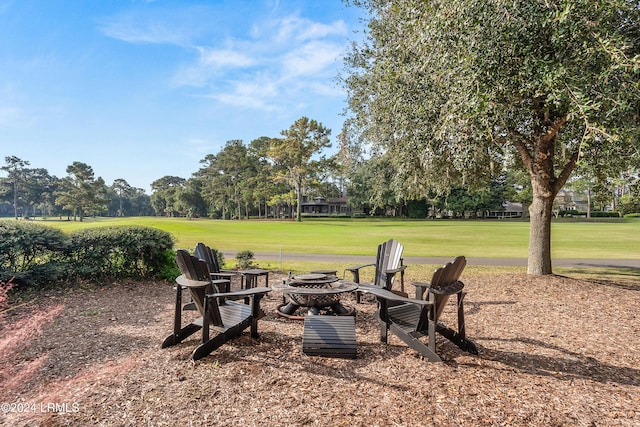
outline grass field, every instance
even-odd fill
[[[218,220],[150,217],[135,217],[131,218],[104,218],[86,219],[82,222],[48,220],[40,222],[68,232],[88,227],[122,225],[141,225],[154,227],[167,231],[175,237],[177,248],[193,248],[197,242],[202,241],[217,249],[232,252],[246,250],[257,252],[275,252],[362,255],[371,255],[379,243],[390,238],[398,239],[405,247],[404,256],[455,256],[461,254],[471,257],[510,258],[526,258],[528,249],[529,223],[519,221],[477,221],[358,219],[308,219],[300,223],[289,221],[226,221]],[[554,222],[552,228],[552,258],[640,259],[640,219],[611,222]]]

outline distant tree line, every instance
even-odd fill
[[[30,163],[15,156],[7,156],[1,169],[6,172],[6,177],[0,178],[0,198],[5,204],[0,206],[0,216],[13,216],[27,219],[36,216],[58,216],[81,221],[84,217],[97,215],[126,216],[154,215],[149,197],[143,189],[132,187],[123,179],[118,179],[109,187],[101,177],[96,178],[92,167],[82,162],[75,162],[66,168],[67,176],[62,178],[51,175],[43,168],[30,168]]]
[[[76,162],[66,168],[68,176],[61,178],[51,176],[46,169],[29,167],[29,162],[13,156],[5,157],[5,165],[0,168],[7,174],[0,181],[0,216],[30,217],[35,216],[54,216],[77,220],[87,216],[136,216],[207,217],[221,219],[264,218],[300,218],[301,200],[345,198],[353,210],[364,214],[421,218],[440,216],[451,217],[482,217],[486,211],[502,211],[504,201],[522,203],[525,216],[532,197],[530,179],[518,168],[500,168],[482,182],[452,186],[444,191],[430,191],[427,196],[412,195],[400,190],[407,183],[397,182],[403,175],[388,153],[365,152],[362,144],[345,128],[337,138],[339,145],[336,155],[325,156],[323,150],[330,147],[329,139],[330,131],[317,121],[302,117],[288,129],[281,132],[282,138],[259,137],[247,144],[240,140],[231,140],[216,154],[208,154],[200,162],[202,166],[188,178],[165,176],[153,181],[150,197],[143,189],[132,187],[121,177],[108,186],[86,163]],[[600,176],[588,178],[579,176],[569,181],[567,188],[588,198],[588,206],[600,210],[615,210],[623,214],[640,211],[640,182],[636,171],[630,171],[615,178]],[[566,192],[556,200],[556,211],[571,210],[572,202]]]

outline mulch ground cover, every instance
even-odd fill
[[[556,276],[532,277],[522,274],[494,274],[463,278],[468,295],[465,301],[467,334],[479,347],[479,356],[465,353],[439,336],[436,349],[445,362],[430,364],[390,333],[388,345],[379,342],[379,328],[373,318],[377,305],[369,299],[358,305],[350,294],[343,301],[356,307],[358,357],[354,360],[306,356],[302,351],[302,322],[278,317],[274,311],[283,298],[274,292],[262,301],[266,316],[259,322],[260,340],[251,339],[247,332],[194,364],[189,357],[198,342],[198,333],[171,349],[159,349],[163,338],[172,331],[174,296],[172,283],[124,283],[67,292],[50,292],[36,302],[3,313],[0,324],[0,424],[11,426],[215,426],[328,426],[420,426],[424,425],[463,426],[640,426],[640,285],[634,284]],[[443,322],[455,326],[455,307],[451,304],[444,313]]]

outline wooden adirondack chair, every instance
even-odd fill
[[[473,354],[478,354],[475,344],[466,338],[463,304],[465,294],[462,290],[464,285],[459,279],[466,265],[466,259],[462,256],[457,258],[452,262],[448,263],[434,272],[431,282],[427,283],[416,283],[416,299],[405,298],[394,294],[384,289],[363,285],[359,286],[362,291],[374,294],[378,300],[379,308],[376,316],[381,324],[381,341],[387,343],[387,331],[390,330],[410,347],[431,361],[441,361],[435,350],[435,332],[439,333],[463,350]],[[453,294],[457,294],[458,310],[458,332],[439,323],[440,317],[449,298]],[[421,336],[427,338],[427,344],[420,340]],[[394,301],[395,305],[391,306],[390,302]],[[427,299],[423,299],[426,291]]]
[[[345,273],[350,272],[353,277],[353,282],[360,284],[360,270],[364,268],[374,266],[375,272],[372,286],[391,291],[396,274],[400,272],[400,291],[393,291],[395,293],[404,297],[409,296],[405,293],[404,284],[404,272],[406,268],[402,263],[402,259],[403,245],[393,238],[386,242],[379,244],[375,263],[362,265],[345,269]],[[360,303],[360,292],[356,291],[356,301]]]
[[[237,272],[225,270],[221,270],[216,256],[213,250],[208,246],[201,242],[196,245],[194,252],[195,256],[204,261],[208,267],[213,280],[226,280],[230,281],[233,277],[237,276]],[[222,292],[228,292],[229,288],[225,290],[221,289]]]
[[[184,250],[177,250],[176,260],[182,274],[177,278],[174,326],[174,332],[165,338],[162,344],[162,348],[177,344],[197,331],[202,329],[202,337],[201,344],[192,352],[192,359],[197,360],[208,355],[226,342],[241,335],[245,329],[250,328],[252,337],[258,338],[257,325],[261,312],[259,304],[262,297],[272,290],[268,288],[255,288],[232,292],[218,292],[216,281],[212,281],[210,272],[206,263]],[[187,288],[201,317],[183,327],[181,318],[182,306],[182,292]],[[252,303],[248,305],[232,301],[234,299],[242,299],[251,297]],[[213,337],[209,337],[211,332],[215,333]]]

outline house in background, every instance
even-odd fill
[[[581,212],[587,212],[588,206],[587,197],[582,193],[571,190],[563,189],[558,192],[554,201],[554,209],[561,211],[564,210],[573,210]]]
[[[519,218],[523,217],[523,206],[521,203],[517,203],[506,201],[502,203],[502,210],[489,211],[485,211],[485,215],[484,218],[491,219]]]
[[[353,213],[351,208],[347,204],[347,199],[343,197],[330,199],[326,200],[319,197],[310,202],[305,196],[301,205],[301,214],[304,216],[320,216],[350,215]]]

